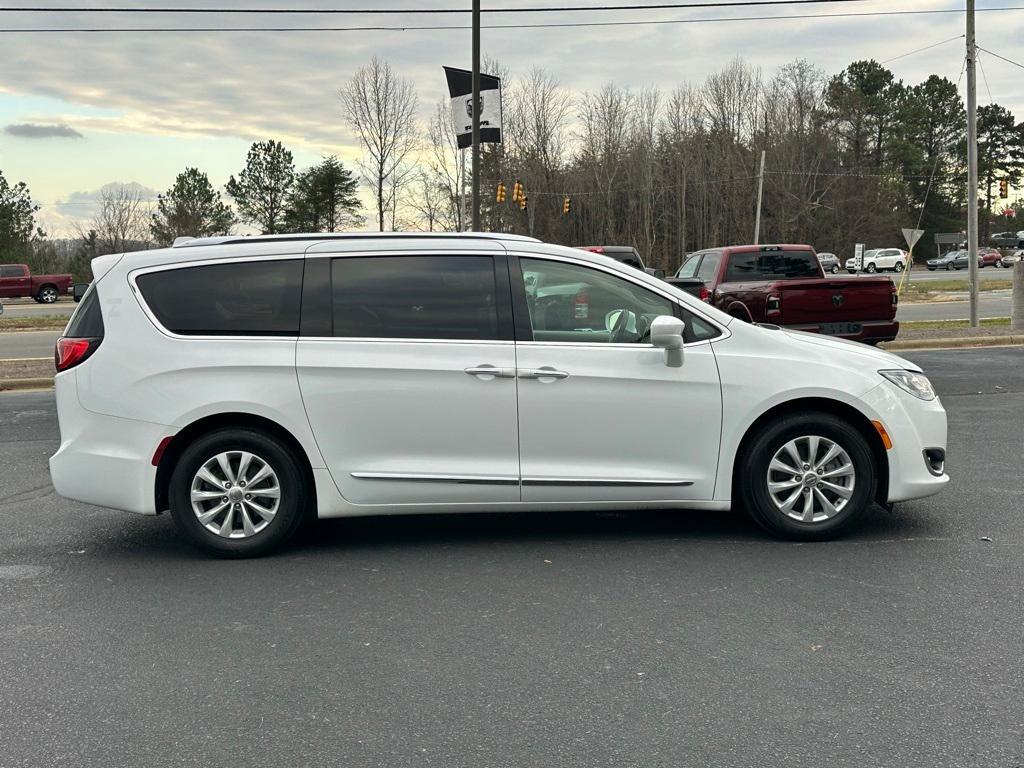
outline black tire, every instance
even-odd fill
[[[833,265],[830,270],[831,274],[835,274],[839,273],[840,269],[838,265]]]
[[[894,270],[897,274],[902,272],[904,268],[904,264],[901,262],[897,261],[895,265],[894,266]]]
[[[59,294],[56,287],[52,285],[44,285],[39,290],[35,298],[38,303],[51,304],[56,302],[59,296]]]
[[[775,536],[791,540],[812,541],[836,538],[851,527],[873,503],[876,491],[877,475],[873,454],[864,436],[845,420],[824,412],[809,412],[786,416],[766,425],[753,436],[737,460],[738,472],[736,490],[740,501],[756,523]],[[768,488],[769,466],[776,453],[792,440],[811,435],[825,438],[834,442],[845,450],[854,468],[853,492],[846,504],[833,515],[819,522],[804,522],[793,519],[779,509],[773,501]]]
[[[868,264],[865,270],[867,272],[873,274],[876,272],[876,266],[874,262]]]
[[[200,436],[185,449],[176,464],[170,480],[169,497],[171,514],[180,531],[193,543],[208,553],[227,558],[238,558],[263,556],[282,546],[296,531],[305,518],[308,507],[308,484],[301,466],[289,447],[273,436],[253,429],[241,428],[224,428]],[[244,451],[255,455],[271,467],[277,478],[280,497],[276,512],[263,529],[244,538],[228,538],[211,531],[199,521],[190,499],[193,480],[201,467],[220,453]],[[256,519],[246,513],[250,520]]]
[[[947,271],[951,271],[954,269],[954,265],[951,263],[947,263],[946,268]],[[958,270],[960,268],[956,267],[957,271]]]

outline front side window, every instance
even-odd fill
[[[293,336],[298,335],[303,267],[303,259],[279,260],[240,261],[151,272],[137,277],[136,282],[146,303],[162,325],[172,332],[184,335],[272,336]]]
[[[682,264],[676,274],[676,278],[690,278],[694,277],[701,259],[701,254],[693,254]]]
[[[426,339],[493,340],[499,338],[494,263],[491,256],[376,256],[336,258],[332,264],[333,335],[337,337]]]
[[[809,251],[791,251],[773,250],[732,253],[729,258],[729,262],[726,277],[727,282],[761,281],[791,278],[813,278],[819,276],[820,267],[814,255]]]
[[[671,301],[631,282],[599,270],[570,263],[524,258],[520,260],[526,293],[526,299],[534,340],[576,343],[648,343],[650,323],[659,315],[673,315],[673,305]]]

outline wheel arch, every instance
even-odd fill
[[[311,504],[316,504],[316,486],[310,458],[298,439],[286,428],[269,418],[245,412],[229,412],[205,416],[192,422],[177,432],[165,447],[158,461],[154,490],[155,509],[159,512],[168,509],[169,486],[172,473],[182,453],[197,437],[218,429],[229,428],[246,428],[266,433],[278,439],[289,447],[299,463],[311,490],[308,496]]]
[[[777,404],[771,407],[758,416],[746,429],[738,445],[733,464],[731,482],[731,499],[738,500],[737,487],[741,469],[746,465],[743,457],[756,435],[765,425],[791,414],[797,414],[815,411],[828,413],[842,419],[850,424],[865,438],[872,452],[877,471],[876,501],[881,504],[885,504],[888,498],[889,478],[889,466],[885,447],[880,436],[868,417],[862,412],[848,403],[824,397],[802,397]]]

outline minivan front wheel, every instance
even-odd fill
[[[755,521],[770,532],[781,537],[799,540],[818,540],[834,538],[856,521],[874,502],[877,473],[870,447],[862,434],[846,421],[827,413],[811,413],[785,417],[766,426],[755,436],[744,456],[737,489],[741,500]]]
[[[170,507],[172,516],[179,529],[194,543],[206,551],[225,557],[246,557],[263,555],[282,545],[295,531],[303,519],[307,501],[301,468],[289,448],[270,435],[250,429],[226,428],[201,436],[185,449],[175,467],[170,482]]]

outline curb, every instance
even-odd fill
[[[919,350],[942,349],[971,348],[997,346],[1013,346],[1024,345],[1024,334],[1017,333],[1009,335],[951,338],[940,338],[886,342],[881,348],[889,351],[904,350]]]
[[[0,379],[0,392],[7,391],[27,390],[36,389],[53,389],[53,377],[48,378]]]

